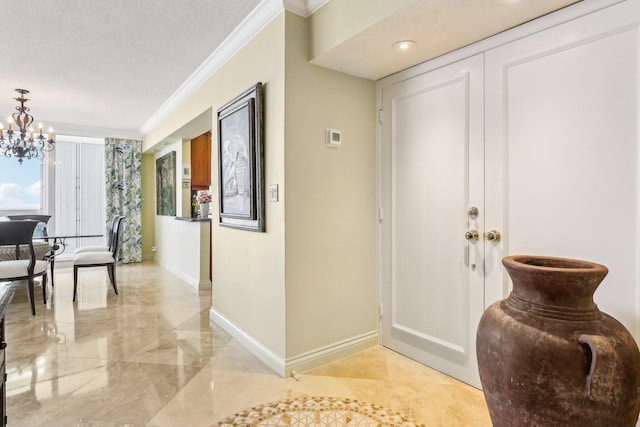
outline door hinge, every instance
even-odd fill
[[[383,123],[383,111],[381,108],[379,111],[379,115],[378,119],[380,125],[381,124]]]
[[[379,223],[382,223],[384,218],[384,214],[383,209],[382,207],[379,207],[378,213],[378,217]]]
[[[383,305],[381,302],[379,305],[379,318],[382,318],[383,316]]]

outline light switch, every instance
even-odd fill
[[[269,193],[269,201],[272,202],[278,202],[278,184],[271,184],[269,187],[268,191]]]

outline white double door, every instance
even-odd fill
[[[380,228],[381,335],[383,345],[479,388],[474,337],[483,309],[508,294],[510,282],[500,262],[504,255],[533,254],[583,259],[605,264],[611,271],[595,295],[599,308],[620,320],[638,340],[640,333],[640,99],[639,1],[633,0],[591,14],[453,64],[380,87],[382,112],[380,166],[380,197],[382,217]]]

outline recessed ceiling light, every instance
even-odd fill
[[[395,43],[394,42],[393,48],[398,50],[405,51],[410,49],[415,46],[415,42],[411,40],[402,40],[404,41],[399,41]]]

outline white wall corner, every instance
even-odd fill
[[[286,360],[285,369],[285,376],[290,376],[293,370],[300,373],[323,365],[377,346],[379,345],[379,339],[378,330],[370,332],[349,338],[345,340],[328,345]]]
[[[245,332],[211,307],[210,310],[210,319],[235,339],[254,355],[281,377],[285,377],[285,360],[272,350]]]
[[[195,289],[210,289],[211,284],[208,288],[200,286],[206,286],[206,284],[201,284],[199,280],[191,276],[187,273],[181,270],[175,265],[174,265],[168,260],[164,260],[161,258],[155,258],[155,262],[183,281],[190,286]]]
[[[208,290],[212,288],[212,282],[208,279],[203,279],[199,281],[198,286],[197,288],[200,290]]]
[[[306,18],[310,16],[327,3],[330,1],[328,0],[283,0],[284,6],[286,10],[299,15]]]
[[[228,333],[254,355],[280,376],[284,378],[290,376],[293,370],[300,373],[357,353],[379,345],[379,336],[377,330],[349,338],[288,359],[285,359],[238,327],[211,307],[210,312],[210,319]]]
[[[313,14],[322,7],[330,1],[331,0],[305,0],[306,5],[308,12],[308,16],[312,15]]]

